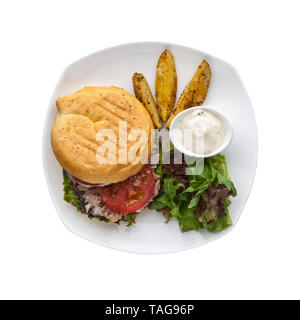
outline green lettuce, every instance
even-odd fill
[[[84,213],[82,209],[81,205],[77,196],[71,185],[71,183],[67,176],[66,175],[65,171],[63,171],[63,182],[64,190],[63,188],[64,194],[64,200],[76,207],[77,211]]]
[[[133,213],[129,213],[128,212],[126,221],[128,222],[126,226],[129,227],[136,223],[136,220],[135,220],[138,213],[134,212]]]

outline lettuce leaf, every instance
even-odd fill
[[[76,207],[77,211],[84,213],[84,212],[81,206],[78,198],[76,194],[71,185],[71,183],[69,179],[67,177],[65,171],[63,171],[63,183],[64,189],[63,187],[64,195],[64,200]]]
[[[229,214],[228,207],[231,203],[230,199],[228,198],[227,198],[224,203],[224,208],[226,212],[226,216],[220,216],[214,221],[207,226],[208,231],[213,232],[217,231],[221,231],[232,225],[232,221]]]
[[[193,212],[193,209],[189,208],[188,206],[184,206],[181,211],[181,217],[179,220],[180,223],[185,231],[202,229],[203,227],[203,225],[198,219]]]
[[[136,223],[136,220],[135,220],[138,213],[134,212],[132,213],[128,213],[127,215],[127,219],[126,221],[128,222],[126,226],[129,227]]]

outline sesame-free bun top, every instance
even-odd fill
[[[119,151],[124,149],[124,142],[119,144],[119,121],[127,121],[127,134],[129,134],[133,128],[144,129],[148,136],[148,149],[146,153],[149,157],[151,146],[151,129],[153,129],[152,121],[148,113],[142,104],[132,95],[120,88],[111,86],[109,87],[86,87],[70,95],[59,98],[56,103],[58,112],[52,129],[51,142],[54,153],[61,166],[67,171],[76,177],[89,183],[100,183],[105,184],[114,183],[125,180],[140,171],[143,166],[141,162],[134,163],[133,161],[121,164],[119,162]],[[99,163],[97,155],[97,150],[111,138],[96,139],[96,134],[102,129],[112,129],[116,137],[116,163]],[[136,142],[125,139],[125,145],[127,140],[127,156],[129,150]]]

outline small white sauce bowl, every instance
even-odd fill
[[[170,137],[171,141],[175,148],[184,154],[191,157],[198,158],[206,158],[211,157],[220,153],[231,143],[233,135],[233,130],[228,119],[224,114],[212,107],[208,106],[197,106],[185,110],[176,115],[171,123],[170,128]],[[213,152],[209,154],[203,155],[198,154],[186,149],[176,135],[176,131],[180,130],[180,124],[184,116],[191,112],[196,110],[204,110],[213,113],[221,119],[224,125],[225,131],[225,135],[224,140],[220,147]]]

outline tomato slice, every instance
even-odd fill
[[[74,176],[72,176],[73,178],[76,182],[84,187],[88,188],[92,188],[105,186],[105,184],[92,184],[82,180]]]
[[[134,212],[140,209],[147,204],[153,195],[154,190],[155,186],[155,178],[152,170],[147,164],[135,175],[130,177],[126,180],[121,182],[102,187],[98,189],[103,202],[106,207],[119,212],[124,213],[129,213]]]

